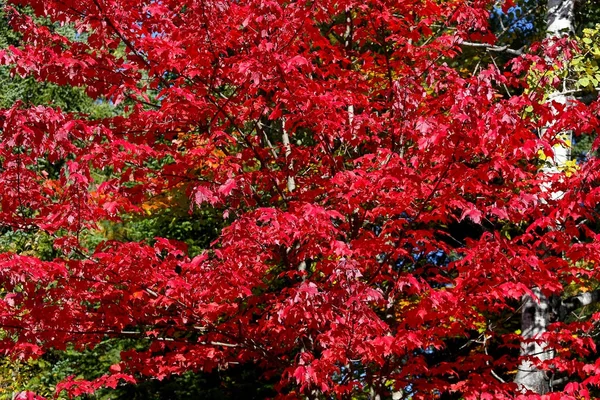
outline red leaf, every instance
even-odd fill
[[[502,8],[503,13],[505,13],[506,14],[509,10],[510,9],[515,6],[515,4],[514,0],[504,0],[504,2]]]

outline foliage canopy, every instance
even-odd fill
[[[11,0],[4,10],[17,37],[0,52],[1,73],[70,93],[61,103],[48,104],[49,99],[0,99],[0,222],[5,236],[35,235],[46,239],[46,253],[14,247],[0,253],[0,351],[25,361],[49,351],[91,349],[110,338],[127,338],[137,344],[124,349],[107,374],[92,380],[65,378],[56,389],[76,396],[151,378],[162,380],[196,371],[229,371],[243,382],[254,372],[275,385],[262,395],[350,398],[393,396],[400,398],[515,398],[522,390],[512,380],[519,365],[519,313],[522,298],[535,292],[560,303],[598,286],[600,166],[595,157],[548,174],[556,149],[566,144],[562,133],[591,134],[598,128],[597,105],[575,101],[562,105],[549,95],[574,78],[576,90],[592,90],[595,46],[578,46],[565,36],[531,44],[505,66],[484,55],[466,70],[469,42],[491,50],[498,43],[488,24],[495,1],[375,0],[254,1],[203,0]],[[552,377],[556,396],[588,397],[600,378],[595,339],[599,314],[574,306],[578,314],[557,315],[542,339],[555,353],[551,361],[530,360]],[[164,237],[148,237],[118,229],[133,220]]]

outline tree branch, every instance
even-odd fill
[[[559,309],[559,319],[564,320],[568,313],[580,308],[600,301],[600,290],[596,290],[589,292],[581,293],[563,300],[561,302]]]
[[[485,43],[479,43],[463,41],[459,44],[469,47],[484,48],[488,51],[497,52],[503,52],[514,55],[519,56],[523,54],[523,48],[517,49],[513,49],[508,47],[508,45],[502,46],[498,46]]]

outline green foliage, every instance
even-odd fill
[[[188,254],[192,257],[200,253],[203,249],[207,249],[217,237],[224,223],[223,217],[213,207],[205,207],[201,209],[191,208],[190,201],[187,195],[181,192],[173,192],[165,196],[153,199],[145,204],[146,214],[132,215],[126,216],[123,221],[119,223],[105,221],[98,231],[88,232],[88,247],[93,248],[101,242],[107,240],[130,241],[153,243],[156,236],[180,241],[185,243],[188,247]]]
[[[573,90],[577,96],[589,96],[595,99],[600,83],[600,69],[599,65],[600,57],[600,23],[592,24],[597,17],[600,21],[600,10],[591,14],[592,20],[588,20],[587,27],[583,28],[577,38],[578,44],[581,52],[575,55],[569,63],[568,68],[568,76],[563,78],[569,84],[574,88]],[[591,148],[596,135],[585,135],[575,138],[572,149],[572,159],[583,163],[590,155]]]
[[[153,380],[147,380],[137,385],[127,385],[110,394],[112,399],[167,400],[175,399],[186,400],[202,399],[206,400],[263,399],[273,397],[276,393],[273,389],[273,383],[265,383],[261,379],[261,371],[259,367],[245,366],[232,368],[222,371],[216,371],[209,373],[198,374],[190,372],[180,376],[174,376],[163,381]]]
[[[578,39],[578,42],[581,52],[572,59],[568,68],[570,72],[571,78],[574,81],[577,88],[587,91],[593,91],[598,87],[600,80],[600,70],[598,64],[598,60],[600,60],[600,25],[596,25],[592,28],[584,28],[581,35]]]
[[[600,7],[598,7],[598,2],[595,0],[580,0],[576,2],[575,15],[575,20],[577,33],[580,34],[582,33],[584,29],[594,29],[598,23],[600,25]]]
[[[69,376],[86,379],[95,379],[108,372],[110,366],[119,362],[120,352],[132,348],[140,350],[145,349],[145,342],[141,340],[107,339],[92,349],[77,351],[71,348],[64,351],[54,351],[37,360],[16,361],[5,358],[0,361],[0,400],[10,400],[14,394],[23,391],[31,391],[48,398],[54,398],[57,383]],[[180,376],[173,376],[160,380],[138,377],[139,383],[135,385],[130,384],[118,386],[115,390],[103,389],[91,396],[80,396],[81,399],[93,399],[97,400],[120,399],[158,400],[189,399],[223,400],[230,399],[262,399],[274,396],[273,383],[261,381],[262,371],[258,366],[232,367],[226,370],[203,373],[188,372]],[[61,392],[56,399],[67,400],[65,394]]]
[[[102,342],[94,348],[83,351],[78,351],[72,348],[62,351],[54,351],[47,353],[41,358],[36,360],[18,361],[3,359],[0,365],[0,376],[11,376],[11,382],[0,381],[0,400],[11,399],[12,393],[27,390],[49,398],[54,397],[56,384],[70,376],[91,379],[97,378],[108,371],[109,367],[119,361],[120,352],[133,347],[142,349],[143,345],[138,341],[109,339]],[[106,394],[95,397],[101,399],[111,398]],[[66,396],[59,396],[58,399],[66,399]]]
[[[49,235],[42,232],[28,233],[20,231],[14,231],[8,228],[0,230],[0,250],[3,252],[12,252],[26,255],[30,255],[38,257],[43,260],[50,261],[57,256],[55,249],[53,247],[53,238]]]
[[[39,82],[31,77],[24,78],[12,73],[10,67],[0,65],[0,108],[9,108],[18,101],[33,105],[43,105],[57,107],[70,112],[80,113],[89,115],[93,118],[103,118],[113,115],[115,108],[106,102],[93,100],[86,95],[84,88],[75,88],[67,86],[60,86],[46,82]],[[11,29],[4,5],[4,1],[0,1],[0,49],[18,45],[20,37],[18,33]],[[75,36],[75,30],[67,25],[64,26],[51,26],[65,36],[70,37]]]

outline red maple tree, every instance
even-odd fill
[[[60,255],[52,261],[11,253],[0,254],[2,351],[19,358],[37,357],[47,349],[93,346],[107,337],[134,336],[153,341],[147,351],[127,351],[106,377],[90,382],[67,380],[58,387],[77,395],[125,381],[254,363],[280,380],[276,388],[282,398],[369,395],[430,399],[447,396],[483,399],[534,396],[512,381],[519,364],[520,337],[514,328],[524,296],[544,296],[571,310],[578,305],[564,295],[567,286],[589,291],[600,278],[596,265],[600,250],[597,231],[600,169],[594,158],[569,173],[545,173],[539,153],[551,160],[560,132],[588,133],[597,128],[596,107],[573,102],[567,106],[545,101],[544,90],[558,83],[550,72],[576,48],[565,39],[550,41],[513,60],[505,72],[492,65],[471,74],[452,66],[465,41],[492,46],[495,39],[487,27],[492,1],[377,0],[361,1],[93,0],[13,0],[58,24],[71,24],[79,34],[70,40],[11,7],[11,25],[23,35],[23,45],[0,52],[0,62],[13,66],[15,73],[63,85],[82,86],[93,99],[126,104],[124,114],[100,120],[46,106],[16,105],[0,113],[0,222],[5,229],[50,234]],[[148,198],[184,189],[197,207],[216,207],[228,223],[213,246],[191,260],[183,244],[157,237],[155,244],[110,241],[88,250],[80,234],[97,228],[100,221],[119,221],[123,215],[142,212]],[[593,361],[598,314],[575,322],[557,316],[542,337],[554,356],[545,362],[529,356],[535,367],[572,381],[555,389],[557,398],[585,397],[600,378],[600,364]],[[54,166],[54,175],[39,166],[42,159]],[[534,68],[539,78],[533,86],[527,72]]]

